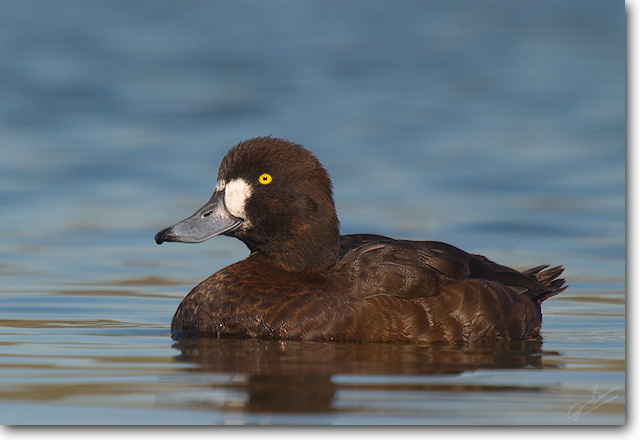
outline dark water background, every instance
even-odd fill
[[[0,420],[4,424],[182,424],[619,424],[625,421],[625,5],[619,1],[332,1],[318,2],[28,1],[0,2]],[[222,236],[200,245],[154,245],[153,234],[194,211],[212,193],[219,161],[230,146],[249,137],[268,134],[287,138],[310,147],[331,172],[343,233],[371,232],[402,238],[441,240],[520,269],[546,263],[565,265],[570,290],[544,304],[543,342],[460,348],[383,344],[365,345],[251,341],[172,341],[169,322],[183,295],[209,274],[248,255],[242,243]]]

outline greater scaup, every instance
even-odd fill
[[[192,216],[158,233],[154,238],[158,244],[168,241],[194,243],[221,234],[236,237],[248,246],[250,254],[247,258],[220,270],[199,284],[185,297],[175,314],[171,327],[174,336],[201,335],[232,337],[340,341],[363,341],[466,342],[502,339],[537,339],[542,319],[541,302],[565,290],[562,267],[538,266],[522,272],[495,263],[483,256],[470,254],[442,242],[398,240],[372,234],[340,235],[329,175],[314,155],[300,145],[275,137],[259,137],[242,142],[231,149],[222,160],[214,192],[209,201]]]

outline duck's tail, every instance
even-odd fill
[[[523,274],[535,279],[537,281],[547,288],[545,290],[537,293],[531,298],[540,303],[564,291],[568,286],[564,285],[566,279],[562,278],[557,278],[564,272],[564,267],[560,266],[549,268],[549,265],[541,265],[524,271]]]

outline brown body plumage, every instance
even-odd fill
[[[454,342],[538,338],[542,317],[540,303],[564,290],[561,267],[540,266],[521,272],[496,264],[482,256],[469,254],[446,243],[396,240],[381,236],[364,234],[340,236],[328,175],[314,156],[302,147],[280,139],[256,138],[240,144],[229,152],[221,165],[217,189],[209,203],[190,218],[158,233],[156,241],[200,241],[218,233],[203,221],[217,216],[216,225],[223,233],[242,239],[252,251],[249,257],[217,272],[196,286],[181,303],[172,321],[174,335],[211,335],[221,337],[237,337],[345,341],[389,341]],[[224,194],[224,187],[241,178],[245,196],[240,203]],[[258,180],[266,171],[275,184],[261,185]],[[238,218],[228,212],[227,206],[238,206]],[[207,233],[196,234],[203,227]]]

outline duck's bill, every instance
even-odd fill
[[[155,237],[156,243],[171,242],[198,243],[206,240],[214,236],[230,232],[242,224],[242,220],[231,215],[226,208],[224,202],[224,190],[214,194],[207,203],[191,216],[157,233]]]

